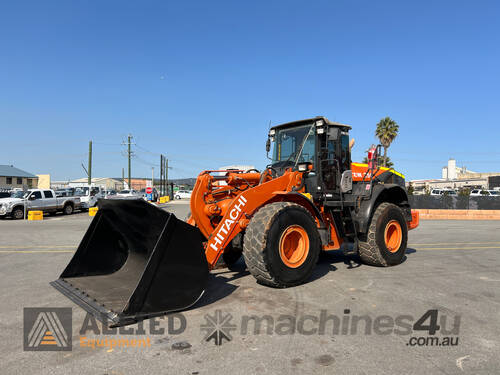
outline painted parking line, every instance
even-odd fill
[[[0,246],[0,249],[26,249],[45,248],[51,249],[56,248],[64,248],[73,249],[78,245],[34,245],[26,246],[13,245],[9,246]]]
[[[0,253],[74,253],[76,249],[76,245],[34,245],[30,246],[0,246]]]
[[[0,250],[0,253],[73,253],[76,251],[72,250]]]
[[[414,247],[418,250],[420,251],[435,250],[471,250],[492,249],[500,249],[500,246],[484,246],[464,247],[431,247],[433,248],[428,247],[420,248],[417,246],[411,246],[409,247]]]
[[[460,242],[451,242],[447,243],[415,243],[407,246],[432,246],[449,245],[453,246],[454,245],[500,245],[500,242],[474,242],[470,243]]]
[[[414,248],[420,251],[443,250],[471,250],[494,249],[500,249],[500,242],[467,242],[469,243],[461,242],[449,242],[445,243],[416,243],[407,245],[410,248]],[[489,245],[487,246],[476,246],[478,245]]]

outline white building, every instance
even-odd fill
[[[500,172],[480,173],[468,170],[465,166],[461,167],[457,167],[455,159],[450,158],[447,165],[442,168],[442,179],[436,179],[412,180],[407,184],[411,183],[417,193],[423,191],[427,188],[431,189],[435,188],[440,189],[450,189],[473,188],[492,189],[499,186]]]

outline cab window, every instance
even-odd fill
[[[31,195],[30,197],[35,197],[30,199],[41,199],[42,197],[41,192],[39,191],[34,191]]]

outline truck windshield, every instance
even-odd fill
[[[305,162],[314,161],[315,143],[314,124],[309,124],[288,129],[277,130],[275,137],[272,164],[287,164],[285,163],[295,164],[298,162]]]
[[[25,197],[28,193],[29,192],[17,191],[12,193],[11,192],[11,197],[14,198],[19,198],[21,199]]]

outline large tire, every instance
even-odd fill
[[[391,203],[386,202],[379,205],[376,209],[369,226],[367,234],[359,239],[359,254],[363,262],[370,265],[385,267],[400,264],[404,257],[406,251],[408,235],[408,230],[406,221],[401,208]]]
[[[287,202],[275,202],[267,205],[258,210],[251,220],[245,232],[243,244],[243,254],[247,267],[258,283],[279,288],[294,286],[301,284],[309,279],[318,260],[321,247],[321,242],[315,222],[310,213],[302,206]]]

